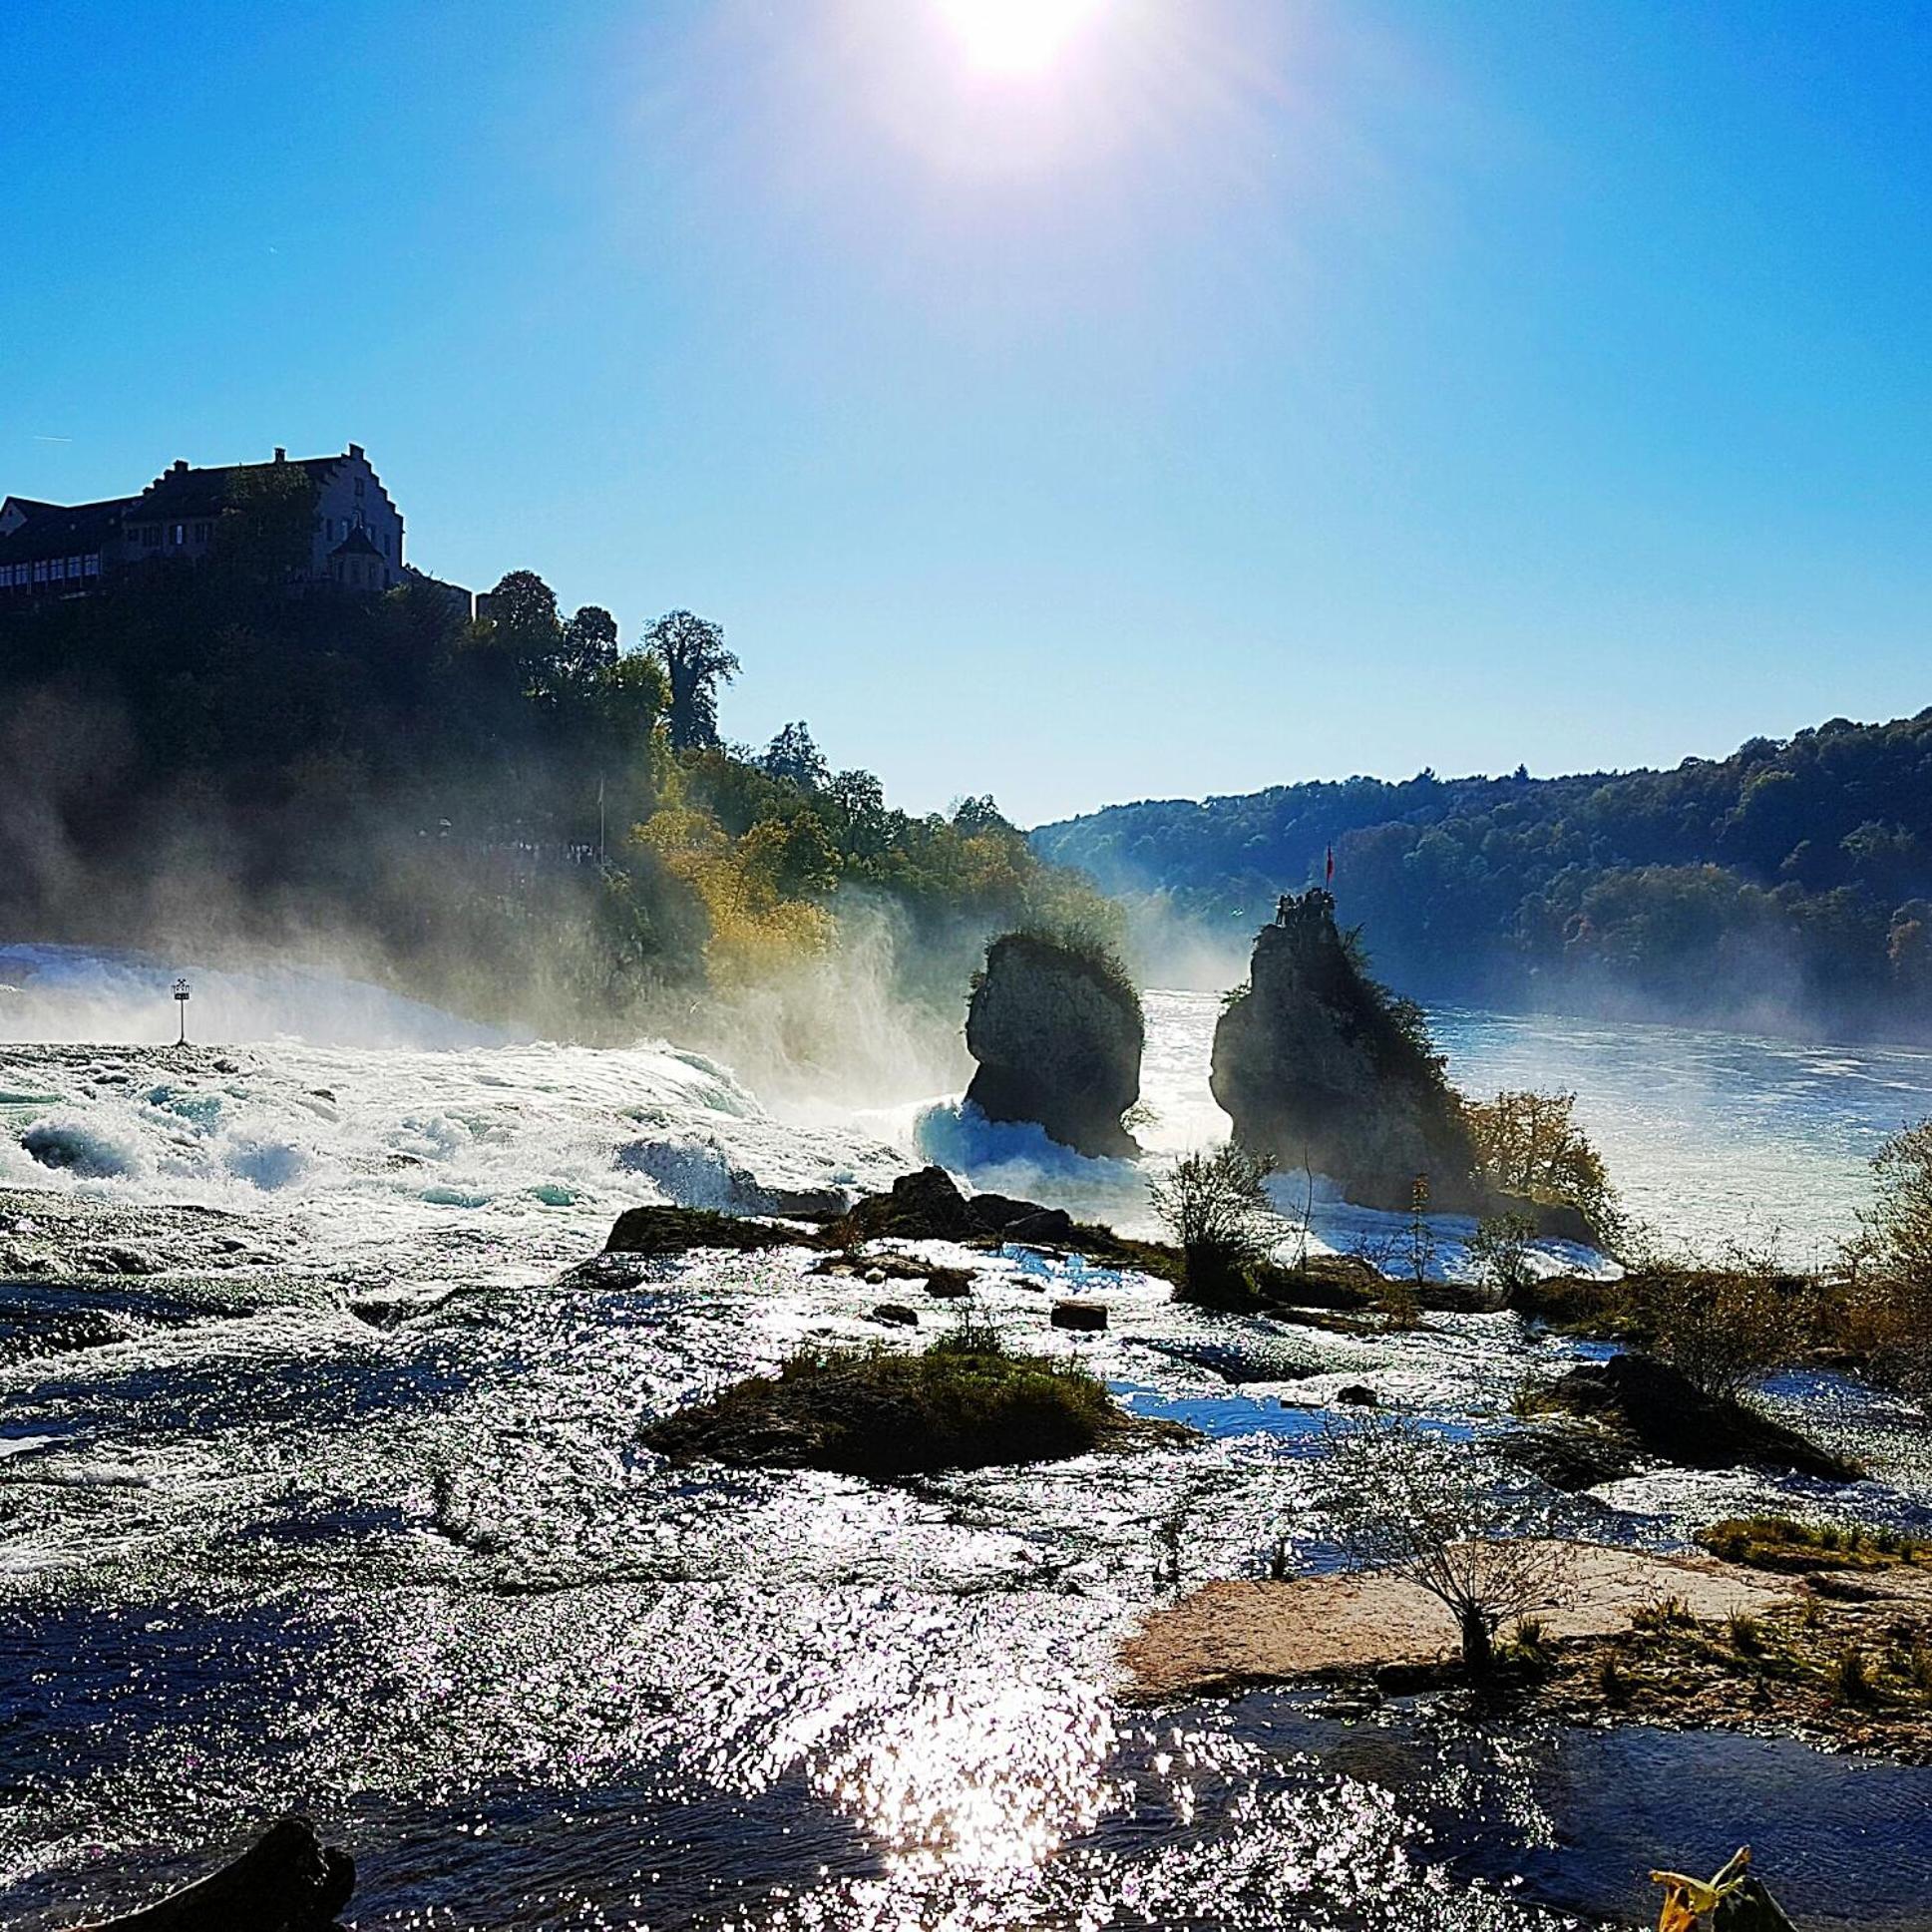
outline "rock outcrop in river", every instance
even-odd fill
[[[1376,1208],[1405,1210],[1417,1175],[1427,1174],[1432,1208],[1448,1211],[1482,1211],[1488,1204],[1474,1177],[1475,1154],[1455,1096],[1406,1007],[1369,979],[1336,926],[1333,896],[1317,889],[1282,902],[1281,917],[1257,936],[1249,986],[1231,1001],[1215,1029],[1211,1081],[1214,1097],[1231,1117],[1238,1141],[1290,1171],[1307,1165],[1335,1182],[1350,1200]]]
[[[966,1097],[992,1122],[1037,1123],[1053,1139],[1087,1156],[1136,1158],[1141,1150],[1121,1119],[1137,1100],[1145,1029],[1138,997],[1116,962],[1103,952],[1030,933],[1010,933],[994,941],[970,998],[966,1030],[966,1046],[978,1065]]]

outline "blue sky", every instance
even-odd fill
[[[719,617],[747,668],[723,707],[727,734],[752,741],[803,715],[836,763],[870,765],[916,810],[988,789],[1024,823],[1133,798],[1238,791],[1303,777],[1667,764],[1838,714],[1882,718],[1932,704],[1932,8],[1909,5],[1098,0],[1039,72],[988,72],[937,0],[547,0],[543,6],[15,0],[0,21],[7,248],[0,278],[0,491],[72,501],[137,488],[167,464],[365,445],[406,513],[413,561],[480,587],[523,565],[636,631],[674,604]]]

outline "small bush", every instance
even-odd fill
[[[1742,1656],[1755,1657],[1762,1653],[1765,1640],[1763,1625],[1758,1618],[1746,1612],[1735,1611],[1727,1618],[1727,1634],[1733,1649]]]
[[[1597,1675],[1598,1689],[1607,1702],[1620,1705],[1627,1701],[1633,1689],[1633,1681],[1614,1652],[1606,1652],[1600,1660]]]
[[[1675,1627],[1693,1627],[1697,1620],[1682,1597],[1672,1595],[1655,1600],[1632,1611],[1629,1616],[1634,1629],[1660,1633]]]
[[[1804,1328],[1795,1324],[1773,1277],[1768,1271],[1662,1269],[1641,1279],[1638,1316],[1654,1352],[1682,1372],[1698,1388],[1715,1397],[1735,1399],[1773,1370],[1790,1362],[1806,1344]]]
[[[1827,1690],[1833,1701],[1840,1704],[1863,1706],[1877,1702],[1877,1690],[1864,1651],[1857,1644],[1847,1644],[1827,1666],[1825,1676]]]

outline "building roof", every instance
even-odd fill
[[[380,559],[383,554],[373,542],[362,525],[355,525],[347,537],[335,546],[329,553],[330,559],[367,556]]]
[[[137,519],[180,520],[216,517],[230,504],[233,481],[243,474],[283,468],[302,470],[318,488],[336,466],[348,459],[345,454],[325,457],[291,460],[279,458],[267,463],[191,467],[182,459],[159,477],[135,500]]]
[[[124,498],[74,506],[45,505],[17,498],[9,500],[28,514],[26,520],[16,531],[0,537],[0,563],[20,563],[58,556],[93,553],[118,537],[123,517],[134,500]]]

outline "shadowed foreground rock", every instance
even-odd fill
[[[321,1844],[308,1820],[288,1816],[276,1822],[244,1853],[202,1880],[136,1912],[84,1928],[80,1932],[328,1932],[352,1895],[355,1875],[354,1861],[344,1852]]]
[[[1683,1466],[1712,1469],[1742,1466],[1795,1471],[1837,1483],[1855,1480],[1861,1473],[1857,1465],[1827,1450],[1792,1429],[1738,1402],[1706,1395],[1674,1367],[1647,1355],[1624,1352],[1602,1363],[1585,1363],[1553,1383],[1545,1398],[1553,1405],[1590,1418],[1622,1434],[1647,1452]]]
[[[1055,1141],[1091,1157],[1136,1158],[1141,1149],[1122,1124],[1122,1116],[1138,1100],[1145,1025],[1133,986],[1106,956],[1037,935],[1016,932],[993,941],[971,995],[966,1027],[966,1046],[979,1064],[965,1098],[993,1122],[1036,1123]]]

